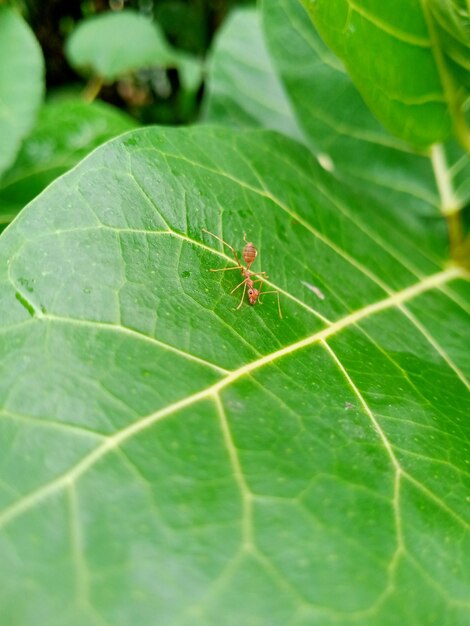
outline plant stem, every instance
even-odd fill
[[[103,85],[103,78],[97,75],[93,75],[89,80],[83,92],[83,97],[86,102],[93,102],[98,95]]]
[[[447,165],[444,150],[442,144],[434,144],[431,149],[431,160],[438,189],[440,198],[440,208],[443,216],[447,222],[450,254],[450,258],[456,263],[465,267],[469,267],[470,263],[468,246],[468,242],[464,240],[464,236],[461,218],[461,204],[455,194],[449,169]]]
[[[460,211],[447,215],[447,221],[449,236],[449,241],[452,259],[461,265],[467,268],[470,268],[469,248],[469,240],[464,238]]]

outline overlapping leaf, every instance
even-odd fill
[[[436,184],[437,163],[442,164],[439,175],[446,180],[453,177],[446,163],[445,151],[436,148],[433,162],[428,155],[414,153],[402,142],[383,129],[367,108],[343,67],[321,40],[306,12],[297,0],[283,0],[279,2],[264,0],[263,5],[263,26],[257,12],[245,10],[234,16],[232,23],[238,25],[237,31],[230,24],[221,35],[213,60],[209,86],[208,113],[211,120],[224,123],[247,123],[246,111],[256,111],[255,103],[268,98],[272,109],[283,107],[284,117],[291,121],[280,126],[278,115],[274,115],[265,107],[257,118],[249,122],[282,131],[310,146],[322,167],[329,171],[361,199],[355,219],[359,219],[365,229],[371,221],[387,222],[387,232],[399,231],[397,242],[417,231],[428,254],[435,255],[446,229],[439,216],[442,204]],[[251,50],[259,52],[253,58],[270,60],[254,70],[246,66],[242,75],[236,69],[239,32],[250,32]],[[448,161],[455,164],[455,174],[463,181],[452,191],[452,203],[465,204],[465,169],[468,159],[462,156],[462,151],[453,147]],[[229,95],[227,88],[230,82],[238,87]],[[408,221],[404,232],[400,225],[403,219]],[[269,49],[270,57],[264,42],[262,25]],[[245,96],[249,88],[252,95],[250,100]],[[396,243],[395,251],[399,252],[400,244]],[[288,105],[282,105],[288,95]]]
[[[452,9],[442,7],[452,3],[430,2],[388,1],[377,4],[368,0],[302,0],[324,39],[345,63],[348,70],[369,106],[387,128],[413,145],[424,146],[447,140],[453,128],[468,149],[470,145],[469,131],[464,119],[463,106],[468,93],[468,78],[470,42],[468,27],[468,6],[464,8],[460,2],[456,2]],[[458,58],[450,67],[445,53]],[[465,20],[458,14],[465,10]],[[457,25],[456,16],[461,20]]]
[[[470,87],[470,7],[465,0],[453,0],[446,2],[439,0],[430,0],[429,6],[437,37],[443,52],[447,67],[452,74],[457,85],[462,85],[468,91]],[[464,96],[465,91],[459,95]]]
[[[5,624],[68,626],[111,624],[226,626],[251,625],[464,625],[468,618],[468,381],[470,363],[463,339],[468,331],[469,286],[461,269],[440,266],[446,243],[440,239],[434,257],[427,253],[424,227],[409,237],[406,217],[391,241],[387,225],[376,220],[363,229],[358,197],[297,143],[268,132],[202,128],[181,130],[142,129],[109,143],[48,188],[0,238],[1,402],[0,521],[0,621]],[[215,232],[240,249],[244,230],[259,248],[258,268],[268,272],[270,286],[281,291],[284,320],[279,319],[274,299],[236,311],[238,296],[229,292],[240,280],[237,272],[209,273],[209,269],[230,266],[232,258],[203,228]]]
[[[235,125],[257,125],[278,130],[295,138],[310,146],[322,166],[330,171],[361,198],[361,209],[357,214],[365,229],[371,220],[387,221],[389,232],[394,232],[404,218],[408,219],[406,233],[401,230],[400,236],[411,236],[415,229],[422,234],[426,223],[427,241],[421,241],[431,255],[436,253],[436,236],[441,239],[446,229],[438,214],[461,210],[469,202],[468,174],[469,158],[454,142],[435,147],[428,153],[418,153],[386,131],[371,114],[341,63],[323,43],[306,12],[297,0],[263,1],[264,36],[259,13],[254,10],[238,10],[221,34],[213,58],[209,80],[209,96],[206,103],[207,115],[211,121]],[[245,63],[243,74],[237,68],[237,62],[243,62],[240,48],[257,60],[256,68]],[[240,33],[249,33],[250,47],[239,45]],[[228,84],[234,84],[238,87],[229,93]],[[269,102],[269,106],[260,107],[259,102]],[[270,48],[268,53],[264,39]]]

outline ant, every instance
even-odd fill
[[[279,292],[276,290],[262,291],[263,280],[267,279],[266,272],[252,272],[250,268],[258,253],[256,248],[252,242],[247,242],[246,233],[244,235],[245,246],[242,253],[243,258],[246,264],[246,267],[242,265],[234,248],[218,236],[203,228],[203,231],[214,237],[231,250],[237,264],[235,267],[231,267],[219,269],[211,269],[212,272],[236,270],[239,269],[244,279],[229,293],[232,293],[244,285],[243,293],[240,303],[236,308],[237,310],[242,306],[245,296],[246,290],[248,293],[249,304],[253,305],[258,302],[261,304],[260,296],[273,293],[277,294],[279,316],[282,317]],[[264,278],[252,279],[256,276],[264,276]],[[255,283],[259,283],[259,288],[255,288]]]

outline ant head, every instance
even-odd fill
[[[251,288],[249,289],[248,290],[248,296],[250,304],[250,305],[254,305],[257,301],[260,293],[259,289]]]

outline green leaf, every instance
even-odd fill
[[[15,162],[0,180],[0,228],[10,222],[20,210],[56,178],[68,170],[92,150],[109,139],[136,126],[135,122],[129,117],[104,103],[96,102],[88,104],[80,100],[66,100],[47,104],[41,109],[36,126],[26,139]]]
[[[216,38],[211,54],[205,99],[203,105],[203,119],[208,122],[239,126],[260,126],[278,131],[304,142],[305,138],[296,121],[288,98],[276,74],[264,40],[258,10],[252,6],[234,10],[224,23]]]
[[[85,19],[80,23],[67,40],[65,50],[69,62],[79,70],[96,75],[108,81],[113,81],[123,75],[141,69],[153,67],[177,67],[180,73],[182,82],[188,90],[195,90],[201,81],[201,64],[189,54],[173,49],[167,42],[158,24],[131,10],[124,10],[117,12],[108,12]]]
[[[22,140],[32,127],[43,96],[44,66],[42,55],[39,45],[29,27],[21,17],[16,12],[5,6],[0,6],[0,135],[1,139],[0,160],[0,174],[12,163],[20,147]]]
[[[273,64],[281,79],[291,100],[292,107],[310,143],[317,152],[326,151],[334,158],[335,169],[339,161],[341,170],[351,165],[351,150],[361,150],[360,163],[372,167],[374,159],[387,163],[391,152],[384,151],[383,147],[410,153],[410,148],[385,130],[371,114],[341,63],[323,42],[301,4],[296,0],[283,0],[279,2],[264,0],[262,17],[264,29]],[[289,39],[289,46],[284,45]]]
[[[409,211],[410,221],[428,219],[430,228],[435,228],[437,211],[448,212],[438,192],[443,177],[447,180],[449,208],[455,212],[468,204],[470,195],[467,171],[470,159],[453,141],[443,148],[435,148],[429,153],[418,153],[384,129],[371,114],[341,63],[323,42],[298,0],[263,0],[262,14],[251,8],[235,10],[220,32],[212,52],[204,104],[204,120],[238,127],[259,126],[280,131],[308,145],[316,154],[323,167],[329,168],[346,184],[357,187],[360,194],[367,197],[373,206],[387,201],[389,218],[396,212]]]
[[[470,6],[465,0],[454,0],[447,2],[440,0],[430,0],[429,5],[438,38],[445,56],[447,65],[457,84],[465,85],[467,92],[470,87]]]
[[[0,401],[2,409],[0,424],[0,623],[15,626],[59,623],[63,626],[103,625],[300,626],[464,625],[468,620],[469,567],[468,473],[469,355],[465,342],[469,329],[469,284],[458,267],[443,268],[427,253],[425,225],[411,233],[405,217],[397,216],[403,237],[378,219],[364,229],[361,199],[326,170],[302,145],[272,132],[201,128],[174,130],[144,128],[102,146],[35,199],[0,238]],[[241,292],[230,293],[240,280],[238,272],[210,273],[208,269],[234,266],[231,252],[202,229],[221,235],[239,250],[244,230],[260,250],[254,268],[268,272],[270,287],[281,291],[283,319],[279,319],[275,295],[266,295],[262,305],[237,307]],[[445,237],[436,243],[436,257],[445,254]]]
[[[344,62],[349,72],[368,105],[380,121],[393,133],[414,145],[425,146],[447,140],[453,127],[465,145],[470,146],[469,131],[465,124],[462,107],[465,99],[469,94],[465,84],[468,80],[469,37],[459,43],[467,68],[467,78],[450,67],[445,52],[449,45],[442,41],[433,14],[441,2],[410,2],[406,0],[389,0],[379,3],[368,0],[303,0],[316,26],[327,43]]]
[[[468,172],[470,157],[452,140],[444,146],[434,145],[430,151],[419,153],[386,131],[371,114],[342,65],[321,40],[308,16],[297,0],[263,0],[262,12],[264,31],[270,52],[266,50],[259,14],[253,10],[237,11],[221,33],[213,52],[205,104],[205,120],[238,126],[258,126],[279,130],[310,146],[322,167],[330,171],[361,198],[363,218],[360,223],[366,230],[371,219],[387,221],[391,232],[397,229],[397,215],[406,212],[408,220],[406,231],[411,238],[415,228],[422,232],[423,221],[427,222],[427,251],[434,255],[436,239],[442,237],[445,226],[437,217],[439,212],[448,219],[450,257],[469,267],[469,256],[465,242],[465,216],[458,213],[469,205],[470,191]],[[244,50],[249,50],[256,64],[243,58]]]
[[[166,64],[170,57],[170,50],[158,26],[147,18],[132,11],[127,10],[118,12],[108,12],[85,19],[79,24],[67,40],[66,47],[67,58],[74,67],[87,70],[110,81],[114,80],[123,74],[141,68]]]
[[[416,153],[381,127],[371,114],[342,66],[321,40],[306,13],[296,0],[263,0],[264,28],[272,59],[291,99],[293,109],[310,145],[316,154],[320,164],[331,172],[360,196],[364,209],[363,225],[366,229],[370,219],[388,219],[391,232],[397,228],[395,217],[404,211],[408,214],[409,228],[421,228],[425,219],[429,236],[428,247],[430,253],[436,248],[432,231],[437,230],[437,236],[443,236],[440,227],[444,225],[437,218],[438,211],[452,220],[459,220],[458,213],[468,204],[469,192],[466,174],[470,160],[470,154],[466,153],[452,141],[443,146],[436,145],[428,152]],[[468,265],[468,254],[462,249],[461,225],[449,224],[451,256]]]

